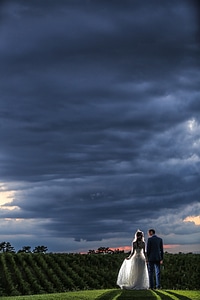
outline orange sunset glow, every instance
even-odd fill
[[[131,250],[131,246],[123,246],[123,247],[109,248],[114,251],[114,250],[119,249],[120,251],[129,252]]]
[[[114,250],[119,249],[121,251],[127,252],[131,251],[131,246],[121,246],[123,247],[109,248],[114,251]],[[163,246],[165,250],[174,249],[175,249],[181,245],[175,244],[167,244]]]
[[[2,187],[0,187],[0,205],[4,205],[2,204],[8,203],[12,201],[14,196],[14,192],[10,191],[3,190],[5,189]]]
[[[182,221],[187,222],[194,222],[196,226],[197,225],[200,225],[200,216],[189,216]]]
[[[14,195],[14,191],[6,191],[4,187],[0,187],[0,209],[4,210],[8,209],[6,210],[13,210],[19,208],[16,206],[6,206],[6,204],[11,203],[13,201]]]

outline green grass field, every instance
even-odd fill
[[[51,294],[45,294],[25,296],[1,297],[1,300],[132,300],[137,299],[135,300],[146,299],[151,300],[155,299],[159,300],[163,299],[164,300],[194,300],[200,300],[200,291],[196,291],[174,290],[161,290],[149,291],[151,290],[143,291],[129,291],[117,289],[108,289],[106,290],[95,290],[81,291],[61,293]]]

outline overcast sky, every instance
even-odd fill
[[[188,0],[109,0],[26,0],[13,1],[7,0],[0,3],[0,193],[0,242],[9,241],[16,251],[27,245],[33,247],[44,244],[51,252],[83,252],[103,246],[114,248],[130,246],[134,233],[138,228],[144,231],[147,241],[147,230],[152,226],[163,239],[167,252],[199,251],[200,243],[200,40],[199,6],[198,1]]]

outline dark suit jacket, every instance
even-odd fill
[[[156,235],[152,235],[154,236],[148,238],[147,245],[147,257],[148,261],[153,261],[155,262],[163,260],[163,243],[162,239],[156,236]]]

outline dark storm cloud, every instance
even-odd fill
[[[88,241],[111,240],[116,237],[119,247],[121,237],[128,239],[138,227],[146,231],[149,226],[158,227],[168,243],[174,243],[174,233],[181,244],[185,242],[185,232],[193,231],[190,242],[199,242],[196,235],[199,227],[192,223],[182,222],[187,216],[199,214],[200,149],[199,118],[199,42],[197,38],[198,24],[195,1],[128,1],[76,1],[48,1],[48,5],[43,1],[7,1],[2,4],[0,30],[1,38],[0,47],[1,71],[0,130],[1,142],[0,155],[1,167],[0,174],[3,190],[14,191],[13,201],[5,204],[1,214],[2,218],[23,219],[28,225],[29,220],[35,220],[31,226],[39,237],[40,230],[45,231],[45,236]],[[19,225],[19,234],[25,234]],[[19,208],[10,210],[14,206]]]

